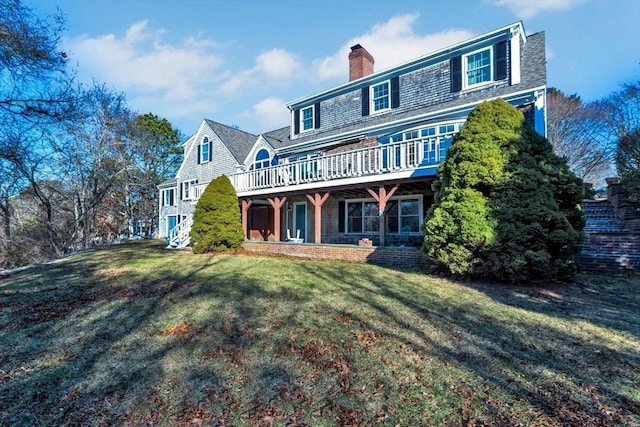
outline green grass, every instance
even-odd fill
[[[164,251],[160,243],[138,242],[83,253],[0,280],[0,425],[171,425],[301,425],[320,426],[343,425],[640,425],[640,279],[581,276],[576,284],[531,288],[449,280],[412,272],[401,272],[374,266],[243,255],[196,255],[183,251]]]

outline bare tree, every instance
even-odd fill
[[[550,88],[547,95],[548,115],[547,125],[548,133],[548,138],[552,145],[555,153],[561,157],[565,158],[569,167],[577,176],[585,181],[595,185],[602,183],[603,179],[610,173],[612,164],[612,156],[616,146],[609,141],[602,139],[597,126],[599,118],[598,109],[592,104],[585,104],[577,94],[567,95],[556,89]]]

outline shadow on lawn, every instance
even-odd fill
[[[141,257],[153,257],[156,249],[133,244],[65,261],[49,269],[40,269],[16,280],[38,286],[36,291],[0,293],[0,332],[0,425],[132,425],[183,424],[214,414],[222,423],[240,419],[252,424],[277,415],[286,401],[303,407],[308,398],[299,386],[291,352],[302,356],[303,348],[290,349],[296,343],[277,334],[278,327],[297,322],[298,306],[307,302],[311,290],[282,287],[269,289],[240,272],[227,268],[225,257],[198,256],[199,267],[182,270],[174,265],[153,271],[145,280],[117,269],[105,273],[104,263],[125,265]],[[274,303],[283,308],[275,314],[260,309]],[[295,418],[296,409],[292,407],[286,413]],[[216,263],[215,276],[208,269]],[[365,405],[356,395],[356,405]],[[259,357],[262,351],[272,356]]]
[[[374,273],[351,280],[333,266],[313,264],[314,272],[325,280],[339,283],[350,298],[382,315],[387,323],[377,323],[364,318],[358,319],[363,328],[397,341],[404,342],[422,356],[435,357],[445,365],[450,363],[482,379],[482,384],[468,384],[461,378],[457,391],[468,405],[475,399],[488,416],[489,422],[509,425],[520,420],[512,420],[509,407],[514,402],[496,402],[494,395],[483,390],[503,390],[514,399],[527,402],[549,423],[559,422],[563,425],[607,425],[629,423],[637,422],[640,411],[640,401],[634,400],[621,392],[621,385],[626,386],[627,392],[640,387],[637,373],[640,368],[640,352],[618,346],[615,339],[609,340],[599,332],[589,331],[587,339],[578,332],[568,330],[556,323],[545,324],[545,316],[556,317],[565,322],[584,321],[638,336],[637,292],[628,291],[616,298],[599,291],[595,296],[589,289],[559,288],[549,292],[556,296],[542,300],[533,298],[533,291],[522,294],[523,290],[484,284],[449,284],[460,287],[460,292],[481,292],[497,303],[514,306],[513,317],[506,319],[497,316],[495,312],[470,298],[443,298],[421,285],[419,279],[414,283],[383,283]],[[461,407],[462,423],[474,421]],[[410,317],[420,318],[419,324],[407,322]]]

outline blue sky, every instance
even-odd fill
[[[471,37],[521,20],[528,34],[544,31],[546,35],[548,84],[570,94],[576,93],[587,101],[597,100],[618,89],[622,83],[640,79],[640,0],[579,1],[565,0],[393,1],[313,1],[67,0],[23,0],[40,15],[54,13],[58,7],[66,17],[68,29],[62,42],[80,79],[89,82],[95,78],[126,94],[131,108],[142,113],[151,112],[167,119],[187,136],[194,133],[204,117],[254,133],[264,132],[287,125],[289,121],[286,103],[348,82],[348,47],[361,43],[375,58],[375,70],[379,71]]]

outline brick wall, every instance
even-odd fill
[[[358,263],[368,263],[382,266],[409,269],[421,269],[426,266],[420,248],[410,247],[363,247],[354,245],[308,244],[295,244],[283,242],[263,242],[245,241],[242,246],[247,252],[281,255],[311,259],[330,260],[337,260]]]
[[[587,235],[581,247],[581,253],[578,255],[577,260],[582,270],[588,271],[607,272],[615,272],[637,270],[640,266],[640,233],[592,233]]]

